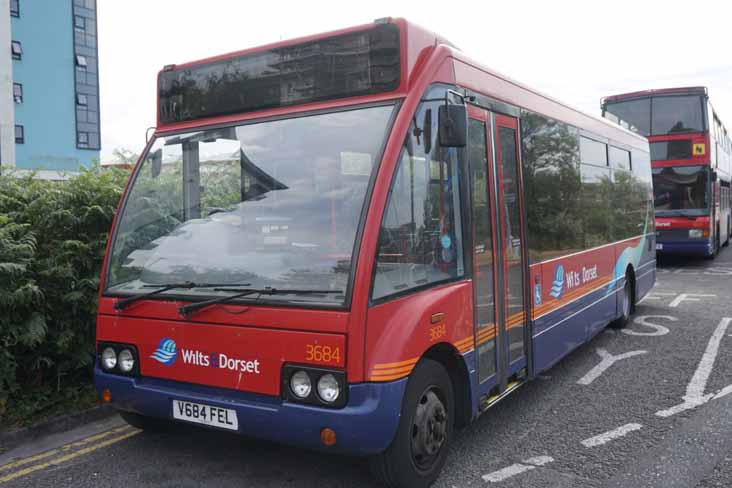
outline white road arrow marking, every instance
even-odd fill
[[[656,412],[656,415],[662,417],[668,417],[699,406],[707,402],[711,399],[720,397],[732,392],[732,384],[716,393],[704,394],[705,389],[720,347],[721,341],[727,329],[732,321],[732,318],[724,317],[721,320],[710,339],[700,362],[687,387],[686,393],[682,403],[670,408]]]
[[[597,348],[596,351],[598,355],[602,358],[601,362],[592,369],[576,383],[583,385],[589,385],[601,375],[616,362],[620,360],[647,353],[645,350],[633,351],[616,356],[614,356],[602,348]]]

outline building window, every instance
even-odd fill
[[[86,132],[78,132],[77,135],[77,145],[81,148],[88,148],[89,142],[89,134]]]
[[[76,65],[79,67],[86,68],[87,66],[87,60],[85,56],[81,55],[76,55]]]
[[[20,41],[11,41],[11,48],[12,58],[16,60],[18,60],[22,59],[22,46]]]
[[[16,144],[24,144],[25,140],[24,135],[24,126],[22,125],[15,125],[15,140]]]
[[[13,83],[13,94],[14,102],[17,103],[22,103],[23,101],[23,85],[19,83]]]
[[[86,28],[85,18],[81,16],[75,14],[74,19],[74,27],[77,29],[81,30],[85,30]]]
[[[10,12],[11,16],[16,17],[20,17],[20,11],[19,0],[10,0]]]
[[[88,99],[86,94],[82,94],[81,93],[77,94],[77,105],[82,106],[88,106]]]

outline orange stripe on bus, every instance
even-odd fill
[[[406,376],[406,374],[395,374],[397,375],[378,377],[373,377],[375,376],[370,377],[370,381],[381,382],[389,381],[402,378]]]
[[[373,369],[392,369],[396,367],[405,366],[405,365],[414,364],[419,360],[418,356],[417,358],[413,358],[408,360],[398,362],[386,363],[377,364],[373,366]]]
[[[406,366],[401,368],[396,368],[392,370],[372,370],[371,376],[373,377],[390,376],[396,374],[403,373],[405,374],[409,372],[414,369],[414,366]]]

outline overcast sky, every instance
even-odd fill
[[[143,148],[145,129],[155,124],[156,74],[163,65],[188,61],[286,39],[370,22],[379,17],[404,17],[444,36],[474,59],[517,80],[593,114],[598,114],[601,96],[649,88],[706,85],[712,102],[729,131],[732,127],[732,4],[728,1],[697,0],[692,2],[632,0],[536,1],[506,1],[448,2],[377,0],[360,1],[194,0],[98,0],[102,136],[102,161],[107,161],[117,146],[139,151]]]

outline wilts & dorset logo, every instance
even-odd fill
[[[151,358],[167,366],[173,365],[177,359],[177,349],[175,341],[169,338],[164,338],[159,342],[158,347],[150,357]]]

